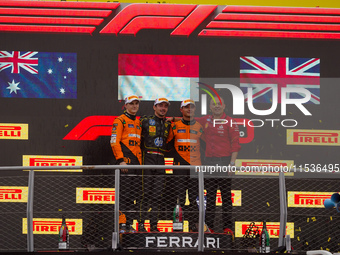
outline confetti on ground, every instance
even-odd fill
[[[72,106],[71,105],[67,105],[67,107],[66,107],[68,110],[72,110]]]

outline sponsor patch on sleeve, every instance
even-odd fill
[[[116,134],[112,134],[111,137],[110,143],[112,144],[116,144],[116,139],[117,135]]]

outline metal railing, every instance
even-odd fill
[[[41,167],[13,166],[5,167],[0,167],[0,171],[16,171],[29,170],[28,179],[28,194],[26,211],[27,221],[27,251],[32,252],[38,249],[35,245],[33,219],[33,214],[36,214],[33,207],[36,202],[34,200],[34,188],[37,177],[34,170],[68,170],[79,169],[91,171],[109,169],[114,170],[114,184],[109,179],[106,184],[109,188],[114,185],[115,190],[114,207],[113,213],[114,215],[114,226],[111,237],[110,244],[112,250],[120,248],[119,218],[121,189],[120,187],[122,180],[120,170],[121,167],[116,165],[92,165],[90,166],[65,166],[59,167],[55,166]],[[262,178],[267,182],[268,178],[272,179],[267,186],[275,187],[278,183],[278,190],[271,190],[273,196],[279,197],[279,200],[269,212],[264,212],[266,218],[278,211],[279,221],[279,231],[277,247],[285,246],[285,236],[287,224],[287,217],[294,215],[293,213],[289,214],[289,210],[287,210],[287,203],[286,178],[282,170],[278,176],[253,176],[257,181]],[[205,251],[204,241],[205,234],[204,227],[205,208],[204,187],[204,181],[209,177],[200,171],[198,174],[198,197],[199,205],[198,210],[199,214],[198,221],[198,228],[197,251]],[[147,168],[152,169],[178,169],[195,172],[195,166],[155,166],[147,165],[139,166],[129,165],[123,167],[127,169],[143,169]],[[338,177],[340,175],[312,175],[300,174],[295,178],[311,178],[320,181],[317,178],[330,178]],[[255,207],[253,212],[248,212],[242,216],[242,212],[235,217],[238,219],[243,220],[251,214],[256,214]],[[238,184],[243,183],[246,187],[248,181],[253,179],[242,180],[245,176],[231,176],[237,180],[241,178]],[[39,189],[50,188],[40,184]],[[246,210],[253,207],[244,204]],[[76,185],[81,187],[81,179]],[[93,176],[89,176],[89,180],[93,180]],[[97,183],[103,183],[101,178]],[[66,179],[72,178],[72,176],[67,176]],[[235,168],[238,172],[241,168]],[[39,204],[41,208],[45,204]],[[306,249],[301,246],[300,250]],[[303,215],[297,214],[300,218]],[[106,213],[111,214],[110,210]],[[93,212],[92,208],[89,212]],[[60,176],[58,172],[57,177]],[[105,176],[100,177],[105,178]]]

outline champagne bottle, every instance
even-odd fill
[[[183,212],[179,202],[179,198],[177,198],[177,203],[173,211],[173,231],[179,231],[183,232]]]
[[[269,234],[266,227],[266,221],[264,221],[263,224],[262,232],[260,236],[260,253],[269,253],[270,251],[270,241]]]
[[[59,230],[59,241],[58,246],[59,250],[68,250],[69,248],[69,232],[66,223],[65,217],[63,214],[62,218],[62,222],[61,226]]]

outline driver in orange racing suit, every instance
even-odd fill
[[[122,231],[134,231],[133,226],[132,228],[133,219],[139,220],[137,211],[140,199],[141,183],[141,176],[140,176],[141,170],[133,169],[124,169],[124,165],[140,165],[142,156],[140,145],[141,137],[141,122],[136,118],[136,114],[139,108],[139,98],[135,95],[125,97],[125,105],[126,111],[114,120],[110,143],[116,160],[116,164],[122,165],[121,173],[120,192],[120,207],[122,212],[126,214],[126,226],[122,224]]]
[[[195,103],[192,99],[187,99],[182,101],[180,110],[184,118],[172,124],[167,141],[175,147],[175,155],[174,157],[175,165],[201,165],[200,140],[203,139],[203,126],[194,119],[195,107]],[[173,170],[175,175],[182,175],[177,186],[177,196],[179,199],[181,205],[185,205],[186,193],[186,189],[188,189],[188,193],[190,205],[188,207],[184,206],[183,208],[186,215],[188,215],[189,227],[190,231],[195,232],[197,231],[196,223],[198,222],[198,208],[196,200],[198,193],[198,178],[190,178],[190,172],[185,170]]]

